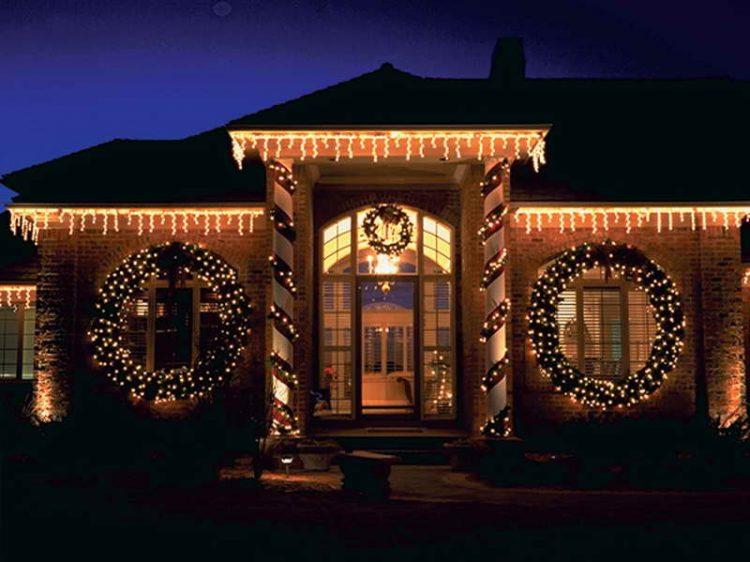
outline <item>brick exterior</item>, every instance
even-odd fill
[[[180,234],[172,235],[168,228],[139,237],[135,232],[126,230],[104,236],[99,232],[77,232],[70,236],[66,229],[52,229],[44,232],[39,245],[41,268],[37,292],[36,365],[35,411],[44,419],[64,417],[70,406],[71,377],[88,376],[92,369],[91,350],[86,334],[90,325],[96,293],[108,274],[130,255],[149,246],[174,240],[198,244],[218,254],[237,270],[255,309],[246,357],[238,371],[235,384],[240,384],[255,373],[262,372],[266,302],[266,289],[270,275],[267,257],[270,251],[269,228],[257,228],[265,219],[257,219],[255,233],[242,235],[230,230],[218,235]]]
[[[697,410],[715,417],[744,409],[746,401],[745,349],[747,314],[743,315],[742,267],[738,229],[715,227],[693,231],[683,224],[659,233],[652,227],[636,228],[630,235],[616,225],[604,235],[581,227],[572,232],[547,227],[529,232],[510,218],[506,232],[509,251],[508,290],[512,303],[508,334],[512,368],[507,392],[519,435],[547,424],[556,424],[587,412],[585,408],[556,392],[536,367],[526,333],[530,290],[542,266],[565,248],[585,242],[607,238],[636,245],[670,274],[681,292],[687,321],[685,348],[675,371],[651,399],[626,411],[625,415],[655,414],[673,418],[690,418]],[[64,416],[71,404],[71,377],[85,376],[92,371],[90,348],[86,337],[96,292],[106,277],[123,259],[141,248],[175,239],[200,244],[217,253],[236,268],[256,309],[246,362],[238,369],[237,384],[262,371],[268,350],[267,304],[270,293],[270,232],[265,219],[258,219],[255,232],[242,236],[230,230],[218,235],[172,235],[168,228],[140,237],[130,228],[104,236],[99,232],[76,232],[70,236],[65,228],[52,228],[43,232],[39,246],[40,269],[37,294],[36,381],[36,412],[45,419]],[[484,314],[483,298],[479,288],[483,265],[482,248],[477,231],[483,219],[482,201],[478,186],[482,175],[482,165],[470,165],[460,185],[410,188],[395,186],[366,190],[359,187],[317,185],[305,166],[295,166],[294,173],[300,184],[294,198],[297,235],[294,266],[299,290],[295,313],[301,333],[294,355],[301,384],[293,400],[303,431],[310,430],[310,394],[317,372],[317,236],[322,226],[343,213],[378,202],[388,201],[423,209],[456,227],[456,278],[457,374],[459,386],[458,426],[474,434],[485,420],[485,400],[480,388],[484,353],[478,338]],[[744,307],[750,309],[747,289]]]
[[[675,418],[686,418],[695,414],[698,397],[705,394],[708,412],[711,416],[726,415],[745,406],[745,386],[740,249],[738,230],[715,227],[693,231],[687,226],[657,232],[655,228],[635,229],[628,235],[623,228],[610,228],[606,235],[579,228],[574,232],[561,233],[554,227],[528,233],[519,224],[511,229],[510,260],[512,311],[513,385],[516,397],[516,416],[521,432],[536,425],[559,422],[585,413],[588,409],[556,392],[536,366],[527,336],[526,312],[532,287],[543,265],[564,249],[586,242],[597,242],[606,238],[635,245],[665,269],[680,290],[687,322],[685,347],[676,367],[660,390],[648,400],[625,411],[623,415],[655,414]],[[697,365],[704,366],[705,384],[700,370]]]

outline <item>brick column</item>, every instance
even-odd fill
[[[75,246],[58,231],[45,231],[41,236],[39,247],[40,267],[37,286],[35,352],[35,379],[33,409],[35,416],[42,422],[61,420],[68,412],[70,403],[70,381],[72,366],[72,350],[75,327],[76,304],[77,254]]]
[[[742,299],[742,279],[743,269],[740,260],[739,229],[723,229],[719,227],[709,227],[701,232],[701,288],[706,386],[709,416],[713,417],[720,416],[724,418],[737,414],[745,414],[746,401],[743,332]]]
[[[313,216],[313,198],[314,180],[306,166],[295,166],[294,171],[295,177],[298,181],[296,194],[294,198],[295,208],[295,227],[297,231],[297,239],[295,243],[295,262],[294,266],[298,287],[295,311],[297,325],[301,327],[300,336],[295,348],[296,366],[299,382],[298,390],[295,401],[295,411],[299,419],[299,428],[302,433],[306,433],[309,422],[308,416],[310,412],[310,392],[315,382],[316,366],[313,360],[313,331],[316,327],[314,310],[315,296],[314,271],[314,253],[315,238]]]
[[[460,264],[460,274],[457,279],[460,289],[459,323],[462,381],[461,379],[461,398],[467,426],[472,434],[476,434],[486,418],[484,396],[481,390],[481,381],[484,371],[483,350],[478,337],[482,327],[484,309],[483,294],[480,289],[483,265],[483,253],[478,230],[482,223],[483,217],[482,195],[479,187],[483,174],[482,166],[476,165],[470,167],[465,179],[460,186],[460,251],[457,251],[457,260]]]

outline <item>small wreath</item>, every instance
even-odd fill
[[[533,350],[544,373],[549,376],[557,389],[586,405],[601,408],[629,406],[639,402],[659,389],[666,376],[674,367],[684,344],[684,314],[679,294],[673,282],[660,266],[632,246],[607,241],[601,244],[583,244],[565,252],[549,266],[533,287],[529,312],[529,331]],[[603,267],[612,274],[631,282],[646,292],[657,326],[657,332],[648,358],[643,368],[616,382],[588,377],[571,364],[560,347],[557,309],[563,292],[569,284],[588,270],[595,267]]]
[[[397,258],[405,250],[412,241],[413,231],[413,225],[407,213],[397,205],[391,204],[380,204],[367,212],[363,221],[363,229],[369,245],[375,253]],[[398,233],[395,237],[390,235],[392,228],[398,228]],[[382,237],[380,233],[381,228],[385,228],[386,236]]]
[[[233,268],[217,255],[193,245],[175,242],[146,249],[130,256],[108,276],[99,292],[93,324],[89,334],[94,345],[94,358],[113,382],[129,390],[131,395],[147,400],[162,401],[204,397],[231,374],[240,356],[249,327],[249,315],[252,308]],[[135,364],[126,343],[124,333],[127,327],[129,306],[151,278],[166,275],[171,285],[191,274],[205,282],[212,291],[218,295],[219,331],[191,367],[150,372]]]

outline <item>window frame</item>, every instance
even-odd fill
[[[24,361],[25,339],[26,334],[25,329],[27,310],[35,310],[35,302],[32,302],[29,308],[22,303],[14,303],[10,306],[3,306],[2,308],[15,309],[17,332],[17,339],[15,369],[15,377],[0,377],[0,384],[7,383],[29,383],[33,381],[36,375],[34,361],[32,359],[32,373],[30,377],[23,377]],[[36,326],[32,338],[32,349],[35,359],[35,352]]]
[[[417,293],[415,311],[413,368],[419,379],[419,388],[415,388],[415,396],[419,397],[414,419],[429,422],[455,422],[459,415],[459,403],[457,389],[459,385],[459,371],[457,363],[457,348],[456,265],[456,228],[445,220],[414,207],[403,207],[415,217],[416,271],[391,274],[360,273],[358,261],[359,243],[359,214],[373,206],[365,205],[338,215],[316,229],[317,241],[316,245],[315,270],[318,277],[317,302],[315,310],[318,317],[317,370],[314,383],[316,388],[320,388],[320,378],[325,368],[325,355],[326,351],[348,352],[351,372],[351,401],[349,413],[330,413],[312,416],[319,420],[354,420],[371,419],[375,417],[361,414],[360,380],[363,357],[361,351],[362,343],[360,334],[358,289],[360,280],[384,280],[413,279]],[[448,300],[450,364],[452,384],[451,390],[454,398],[451,416],[425,413],[425,373],[424,354],[442,348],[438,345],[426,347],[424,343],[424,314],[425,282],[447,281],[449,285]],[[326,346],[324,337],[325,329],[325,317],[322,305],[327,281],[348,283],[350,292],[350,344],[348,349],[344,346]],[[424,222],[425,216],[446,228],[450,235],[450,271],[443,273],[426,273],[424,245]],[[325,272],[325,230],[345,219],[350,221],[349,252],[345,259],[349,262],[349,272]],[[386,419],[387,416],[378,415],[377,419]]]
[[[169,281],[161,279],[151,279],[142,292],[147,294],[148,307],[146,337],[146,364],[144,368],[148,371],[154,371],[156,352],[156,327],[157,289],[169,288]],[[188,279],[179,288],[190,288],[192,295],[192,313],[191,342],[190,363],[189,367],[193,365],[200,352],[200,323],[201,290],[208,287],[200,279]]]
[[[577,368],[582,373],[586,374],[586,352],[584,310],[584,292],[588,290],[617,289],[619,294],[621,339],[620,344],[622,351],[621,361],[622,365],[621,373],[615,376],[587,375],[600,380],[616,380],[627,376],[630,372],[630,329],[629,306],[628,298],[630,290],[629,284],[625,280],[619,279],[599,280],[582,278],[573,283],[569,290],[575,290],[576,306]]]

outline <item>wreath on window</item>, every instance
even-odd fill
[[[555,387],[585,405],[601,408],[630,406],[648,397],[658,389],[674,367],[684,344],[684,315],[680,296],[673,282],[660,266],[632,246],[606,241],[600,244],[583,244],[564,252],[546,270],[533,286],[529,311],[529,332],[533,351],[544,374],[550,378]],[[557,312],[562,293],[567,286],[586,271],[596,267],[604,267],[607,274],[630,281],[647,294],[649,304],[656,322],[657,331],[647,360],[642,368],[618,381],[601,380],[587,376],[571,364],[561,348]]]
[[[363,220],[363,229],[369,245],[374,252],[392,257],[397,257],[405,250],[412,241],[413,233],[413,225],[407,213],[400,207],[394,204],[380,204],[367,212]],[[385,236],[380,235],[384,230]]]
[[[212,252],[193,245],[174,242],[149,248],[132,255],[123,262],[108,276],[98,294],[93,322],[89,335],[94,347],[94,359],[112,381],[127,390],[132,396],[157,402],[204,397],[230,376],[240,356],[249,328],[249,316],[252,308],[234,269]],[[130,306],[149,280],[164,275],[172,286],[189,275],[193,275],[207,284],[217,297],[220,328],[208,345],[194,361],[191,367],[149,372],[141,365],[135,364],[125,338]]]

